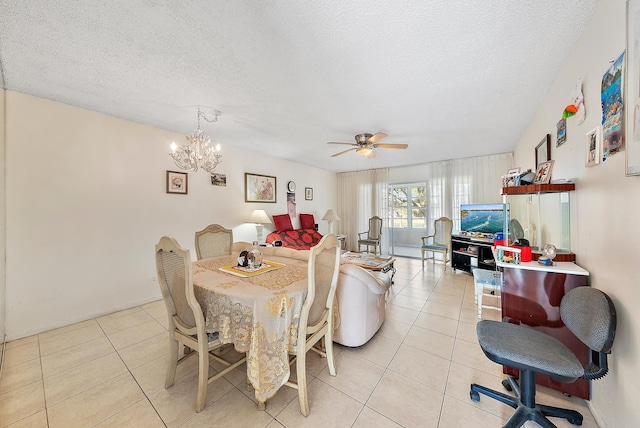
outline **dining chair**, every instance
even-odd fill
[[[195,233],[195,247],[198,260],[232,254],[233,238],[233,231],[218,224],[211,224],[202,230]]]
[[[311,350],[326,358],[331,377],[336,375],[333,351],[334,309],[334,301],[340,265],[340,248],[338,240],[334,234],[324,236],[318,244],[310,249],[308,267],[308,288],[307,295],[302,307],[295,348],[289,352],[293,357],[289,364],[296,363],[297,384],[289,380],[285,385],[297,389],[301,413],[306,417],[309,413],[306,370],[306,353]],[[315,346],[319,341],[321,349]]]
[[[451,236],[453,225],[452,219],[441,217],[434,221],[434,233],[430,235],[421,237],[422,243],[421,249],[422,257],[422,263],[424,266],[425,257],[425,253],[429,252],[433,253],[431,258],[435,264],[435,252],[443,254],[444,265],[446,271],[446,264],[451,258]],[[427,243],[429,239],[431,239],[431,243]]]
[[[359,253],[362,245],[366,246],[368,253],[370,245],[374,247],[374,254],[376,254],[379,247],[381,252],[380,241],[381,243],[382,227],[382,220],[379,216],[374,216],[369,219],[369,228],[367,231],[358,233],[359,238],[357,242],[358,244],[358,249]]]
[[[190,251],[181,247],[174,238],[163,236],[155,247],[157,278],[167,310],[170,348],[170,360],[165,383],[165,388],[171,387],[174,383],[177,366],[196,353],[199,359],[199,373],[196,403],[196,412],[201,412],[206,402],[206,393],[208,384],[216,380],[244,362],[246,357],[232,363],[210,352],[222,347],[222,344],[215,334],[208,335],[205,329],[205,321],[202,309],[195,297],[194,291]],[[209,357],[226,366],[223,370],[209,377]],[[196,352],[189,352],[179,358],[180,344]]]

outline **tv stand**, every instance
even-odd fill
[[[452,247],[452,257],[451,264],[454,271],[459,270],[471,273],[473,268],[479,268],[489,270],[495,270],[496,266],[492,251],[493,241],[485,238],[475,238],[470,236],[458,235],[452,235],[451,243]]]

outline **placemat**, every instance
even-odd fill
[[[255,270],[246,268],[240,267],[236,265],[231,265],[220,267],[219,270],[223,272],[231,274],[237,276],[247,278],[252,277],[268,272],[281,268],[286,264],[269,261],[264,261],[261,267]]]

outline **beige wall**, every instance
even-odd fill
[[[182,143],[185,136],[75,107],[7,91],[6,132],[7,164],[6,205],[7,339],[11,340],[161,298],[155,278],[153,247],[162,235],[172,235],[184,246],[193,250],[194,232],[214,222],[234,229],[234,240],[255,240],[255,225],[245,223],[253,209],[264,209],[269,215],[286,213],[286,182],[295,180],[298,188],[296,193],[297,213],[313,213],[322,233],[326,233],[327,225],[321,219],[327,209],[336,206],[336,174],[283,160],[264,156],[222,145],[223,162],[216,171],[227,175],[227,187],[212,186],[207,172],[189,173],[189,195],[165,194],[165,170],[178,170],[168,154],[171,141]],[[260,204],[244,202],[244,172],[277,176],[277,204]],[[304,201],[304,187],[314,187],[314,201]],[[208,133],[214,136],[215,126]],[[296,216],[294,226],[300,224]]]
[[[5,243],[6,209],[5,196],[5,90],[0,88],[0,343],[3,343],[6,331],[6,321],[5,317],[6,313],[5,303],[6,295],[6,286]]]
[[[555,161],[552,177],[570,179],[576,181],[576,190],[572,196],[572,247],[577,256],[577,262],[591,273],[591,285],[608,293],[615,302],[618,316],[618,327],[610,364],[610,373],[603,379],[592,383],[592,409],[602,426],[612,428],[637,426],[640,419],[639,401],[640,393],[640,314],[638,307],[640,300],[640,264],[637,250],[640,239],[640,230],[637,226],[637,213],[640,209],[640,176],[625,177],[625,152],[617,154],[597,166],[586,168],[586,133],[598,125],[601,119],[600,88],[602,76],[608,67],[625,49],[625,0],[611,0],[600,4],[584,35],[559,73],[551,89],[515,150],[515,166],[533,168],[535,147],[547,132],[553,135],[551,156]],[[567,120],[567,140],[561,147],[555,147],[555,129],[578,77],[584,77],[583,89],[587,111],[586,121],[578,126],[574,117]]]

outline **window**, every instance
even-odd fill
[[[389,217],[394,228],[407,229],[426,229],[426,208],[427,203],[426,194],[426,183],[415,183],[413,184],[403,184],[393,185],[389,187],[390,210],[391,211]]]

